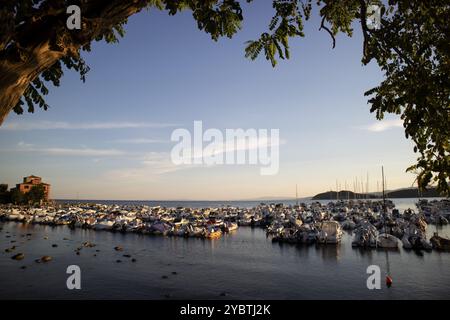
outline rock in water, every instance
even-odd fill
[[[85,241],[82,245],[85,247],[87,247],[91,248],[96,246],[95,244],[88,241],[86,243]]]
[[[20,260],[24,259],[25,255],[23,253],[19,253],[11,257],[12,259],[16,260]]]
[[[41,261],[44,262],[48,262],[52,260],[52,257],[50,256],[43,256],[42,258],[41,256]]]
[[[116,246],[115,248],[114,246],[114,250],[119,251],[123,251],[123,248],[120,246]]]

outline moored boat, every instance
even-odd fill
[[[205,237],[208,239],[217,239],[221,237],[222,236],[222,232],[219,228],[210,227],[207,231]]]
[[[396,249],[398,248],[399,239],[392,235],[385,233],[379,235],[377,241],[377,245],[379,248]]]
[[[233,222],[227,222],[225,223],[224,224],[224,232],[228,232],[227,233],[234,231],[238,229],[238,224]]]
[[[433,237],[430,240],[431,243],[433,248],[437,250],[446,251],[450,251],[450,239],[440,237],[436,232]]]

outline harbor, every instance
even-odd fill
[[[2,270],[0,296],[27,298],[38,296],[45,298],[150,299],[338,299],[409,299],[446,298],[450,294],[448,289],[450,253],[434,248],[431,240],[437,231],[442,238],[450,237],[450,228],[445,223],[448,201],[419,201],[415,199],[406,204],[388,200],[390,217],[398,224],[387,231],[399,240],[397,248],[387,250],[378,245],[355,246],[358,231],[369,222],[381,236],[385,232],[379,201],[355,201],[352,209],[347,202],[312,202],[301,204],[267,204],[244,208],[238,205],[209,208],[173,208],[140,204],[69,204],[52,207],[28,209],[3,208],[0,234],[3,239],[0,263]],[[388,271],[394,280],[394,286],[373,291],[366,288],[366,268],[373,264],[379,265],[384,276]],[[420,231],[414,216],[422,217],[427,225],[423,236],[432,248],[405,248],[399,229],[411,236],[415,225]],[[65,289],[66,267],[73,264],[79,265],[83,271],[83,288],[75,292]],[[335,244],[321,226],[325,222],[336,222],[339,226]],[[317,228],[315,242],[303,243],[305,231]],[[204,234],[188,234],[189,226],[203,228]],[[207,236],[208,229],[220,230],[220,236],[212,239]],[[167,234],[151,227],[162,223],[167,227]],[[237,230],[227,232],[225,226],[233,226],[238,225]],[[24,255],[21,260],[10,259],[20,253]],[[88,225],[79,222],[80,216],[88,220]],[[355,222],[354,228],[349,230],[349,219]],[[323,212],[323,217],[318,220],[316,212]],[[47,256],[52,258],[48,262],[41,259]],[[371,223],[367,215],[374,217]],[[355,223],[356,217],[362,220]]]
[[[448,225],[450,217],[450,201],[445,199],[438,201],[429,201],[425,199],[415,203],[416,208],[409,208],[401,212],[391,200],[356,200],[329,202],[325,204],[318,202],[285,205],[281,203],[260,204],[256,207],[248,208],[233,207],[197,208],[181,207],[171,208],[159,206],[138,205],[74,204],[65,204],[30,207],[7,205],[0,207],[0,219],[28,224],[37,224],[78,228],[127,233],[138,233],[143,235],[191,237],[213,240],[220,238],[223,234],[237,231],[239,227],[256,227],[264,229],[273,242],[284,242],[294,244],[312,244],[333,245],[340,244],[344,229],[354,235],[352,247],[397,249],[400,244],[406,249],[450,251],[450,240],[439,236],[438,231],[429,238],[426,231],[429,225]]]

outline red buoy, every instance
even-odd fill
[[[389,289],[391,287],[393,282],[392,278],[388,275],[386,277],[386,284]]]

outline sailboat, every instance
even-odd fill
[[[384,232],[378,235],[377,246],[377,247],[391,249],[397,249],[400,240],[387,232],[386,225],[385,223],[388,215],[387,210],[386,204],[385,191],[384,169],[382,166],[382,179],[383,191],[382,196],[383,194],[383,208]]]

